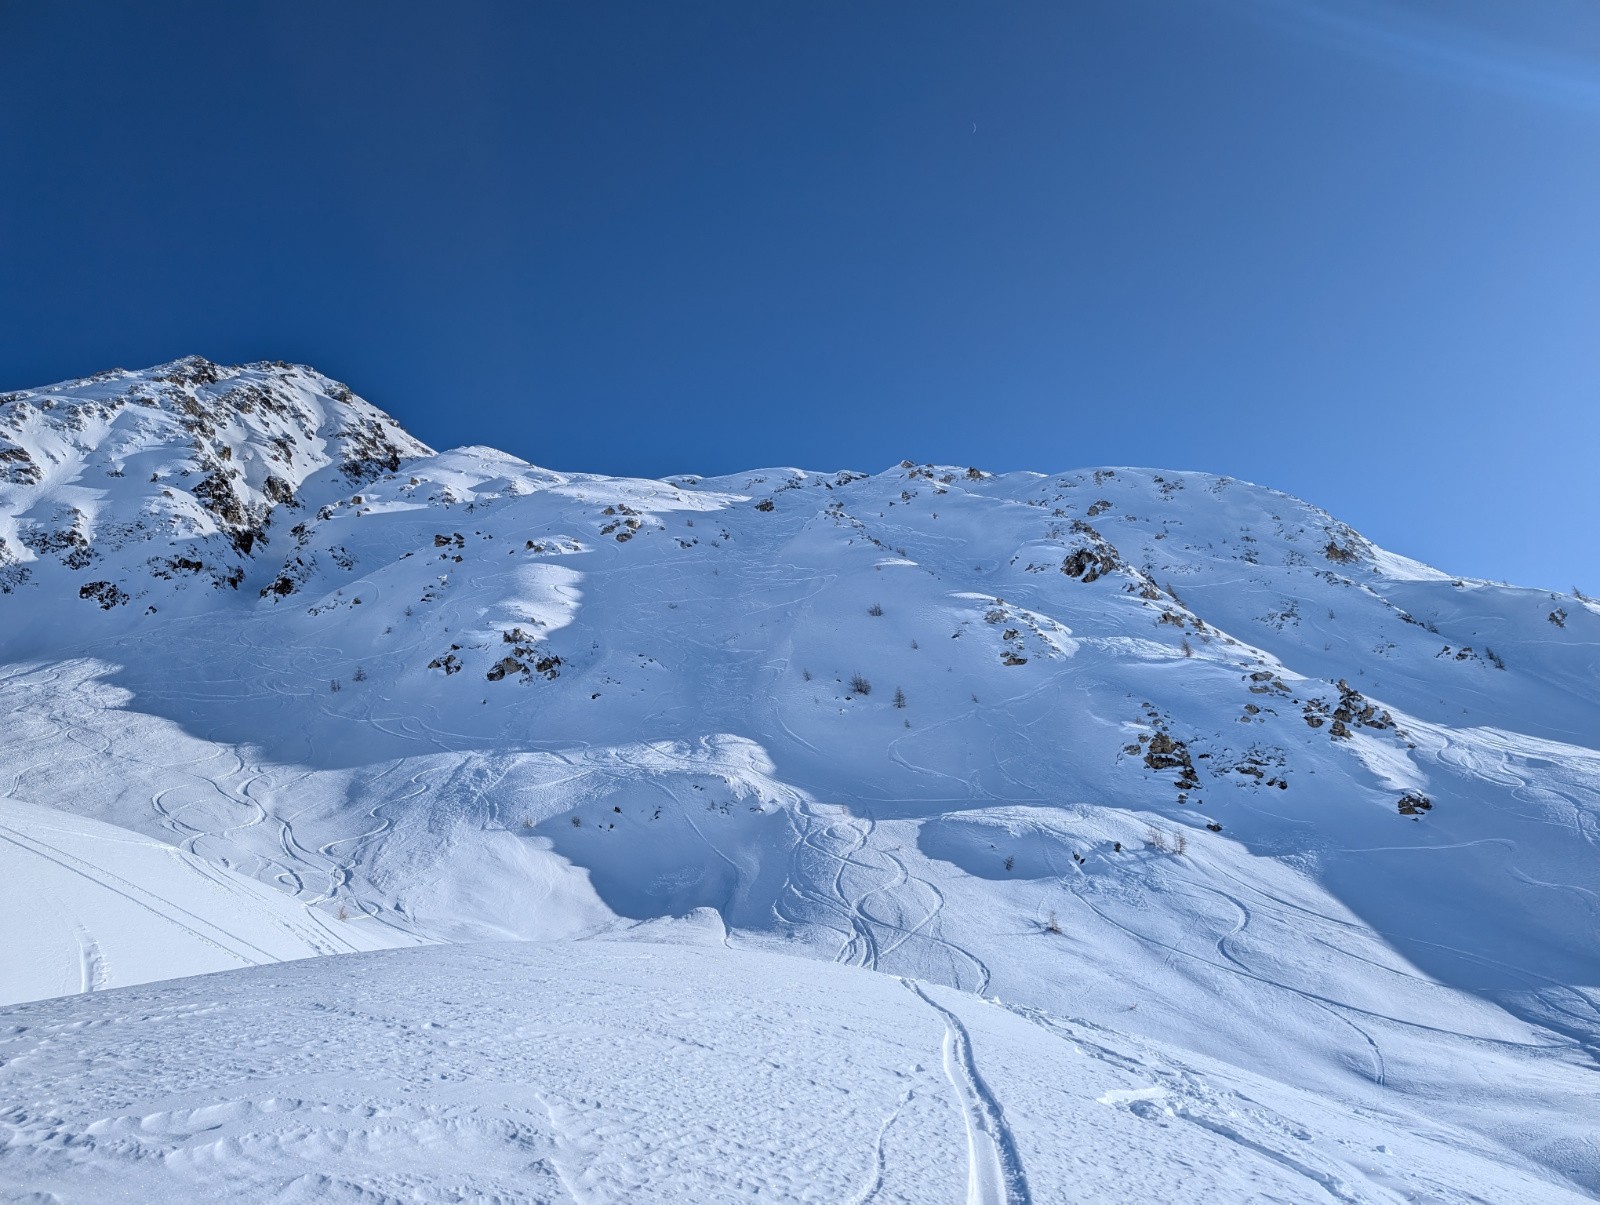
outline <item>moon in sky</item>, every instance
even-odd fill
[[[976,133],[977,126],[975,122],[972,125],[972,133]]]

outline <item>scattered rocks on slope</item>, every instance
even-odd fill
[[[1187,802],[1186,792],[1198,789],[1201,784],[1186,743],[1173,737],[1168,733],[1159,729],[1147,738],[1140,738],[1144,751],[1143,765],[1152,770],[1176,769],[1180,771],[1175,785],[1180,789],[1179,802]]]
[[[129,602],[129,595],[110,581],[97,581],[84,584],[79,591],[79,598],[95,600],[103,610],[109,610]]]
[[[1397,805],[1399,814],[1416,816],[1430,811],[1434,805],[1428,797],[1417,791],[1407,791],[1401,797]]]
[[[0,447],[0,482],[22,485],[32,485],[40,483],[43,476],[42,470],[34,462],[26,449],[19,447]]]
[[[1278,674],[1270,670],[1264,669],[1250,672],[1247,676],[1249,691],[1254,694],[1289,694],[1289,689]]]
[[[1103,547],[1083,547],[1069,554],[1063,561],[1061,568],[1062,574],[1090,583],[1114,571],[1119,566],[1119,560],[1107,544]]]
[[[452,645],[452,652],[436,658],[428,663],[428,669],[440,669],[448,676],[458,673],[464,668],[460,660],[456,655],[454,650],[459,650],[460,645]]]
[[[1395,730],[1396,726],[1390,711],[1379,708],[1341,678],[1336,685],[1341,695],[1338,705],[1331,707],[1321,699],[1309,699],[1304,705],[1303,714],[1308,726],[1314,729],[1329,723],[1331,739],[1348,739],[1352,736],[1351,725],[1376,730]]]
[[[498,681],[503,679],[510,673],[525,673],[528,667],[522,662],[511,656],[507,656],[488,670],[485,677],[490,681]]]

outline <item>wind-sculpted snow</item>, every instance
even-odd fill
[[[25,1199],[299,1203],[492,1201],[715,1205],[734,1201],[1002,1205],[1042,1202],[1564,1202],[1584,1199],[1567,1186],[1444,1125],[1391,1112],[1372,1118],[1217,1063],[1075,1021],[877,974],[713,946],[590,941],[474,945],[321,959],[0,1010],[0,1181]]]
[[[1418,1110],[1600,1192],[1600,1154],[1589,1119],[1600,1038],[1600,607],[1585,599],[1453,578],[1377,548],[1317,508],[1268,489],[1203,474],[1108,468],[1050,476],[904,464],[875,475],[767,470],[733,478],[648,481],[553,473],[481,447],[433,455],[311,369],[184,363],[51,388],[0,405],[9,452],[0,644],[6,793],[141,832],[360,924],[437,940],[568,938],[715,908],[736,948],[784,949],[1078,1016],[1209,1053],[1366,1110]],[[216,508],[201,465],[236,466],[244,527]],[[275,436],[304,436],[274,461]]]

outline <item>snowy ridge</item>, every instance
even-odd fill
[[[1470,1134],[1485,1158],[1600,1190],[1600,1152],[1587,1118],[1600,1042],[1600,860],[1600,606],[1580,598],[1454,578],[1378,548],[1318,508],[1268,489],[1204,474],[1117,468],[1048,475],[904,464],[874,475],[775,469],[719,479],[632,480],[551,472],[482,447],[434,454],[311,369],[180,365],[7,396],[0,430],[17,450],[4,494],[0,694],[7,716],[5,792],[156,838],[367,928],[444,941],[593,937],[714,909],[733,948],[796,952],[983,994],[1046,1017],[1070,1016],[1210,1055],[1424,1135],[1440,1124]],[[992,1102],[971,1086],[979,1138],[1017,1108],[995,1084]],[[211,504],[221,471],[242,513]],[[951,1035],[951,1067],[971,1063]]]
[[[185,595],[184,584],[238,590],[281,514],[318,507],[331,492],[369,479],[428,449],[402,432],[389,417],[311,369],[281,363],[225,368],[191,357],[143,372],[113,371],[67,385],[0,395],[0,591],[9,593],[26,586],[57,593],[65,588],[109,611],[130,606],[147,615]]]

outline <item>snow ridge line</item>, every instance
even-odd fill
[[[968,1144],[968,1182],[966,1205],[1031,1205],[1032,1199],[1014,1139],[1000,1105],[977,1069],[967,1028],[953,1012],[933,1000],[920,984],[902,976],[900,982],[940,1015],[947,1027],[943,1047],[944,1071],[960,1103],[966,1127]]]

